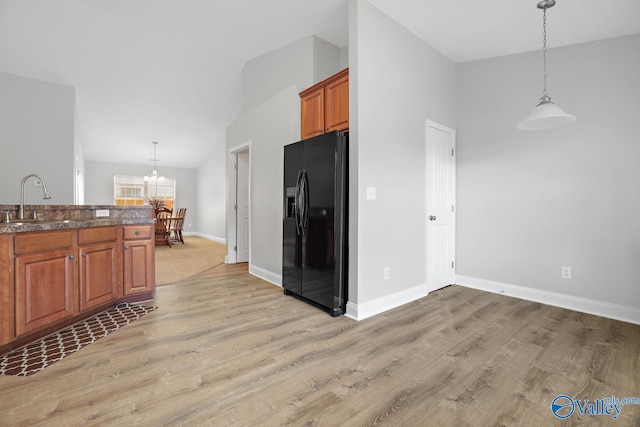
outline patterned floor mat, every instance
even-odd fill
[[[26,376],[42,370],[53,363],[79,350],[83,347],[115,331],[150,312],[158,308],[122,303],[83,321],[70,326],[56,333],[0,356],[0,375],[9,375]]]

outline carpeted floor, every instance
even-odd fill
[[[207,270],[223,263],[226,252],[226,245],[196,236],[184,236],[185,244],[179,243],[174,244],[170,247],[162,245],[155,248],[156,274],[156,285],[159,286],[178,283],[185,279]]]

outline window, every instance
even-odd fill
[[[114,201],[115,205],[142,205],[147,204],[149,199],[160,199],[164,201],[167,208],[173,209],[175,197],[175,180],[162,177],[148,177],[120,175],[114,175]]]
[[[114,178],[114,195],[115,205],[145,205],[145,197],[144,190],[145,184],[144,177],[117,175]]]
[[[162,177],[156,177],[150,176],[146,182],[145,180],[147,192],[147,199],[159,199],[164,201],[166,208],[173,209],[175,194],[175,180]]]

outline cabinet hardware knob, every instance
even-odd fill
[[[69,259],[74,259],[75,257],[73,254],[71,255],[69,255]]]
[[[83,257],[86,257],[87,255],[86,251],[85,253],[84,251],[82,254]]]
[[[140,231],[135,231],[134,235],[135,234],[136,235],[140,235]]]
[[[129,250],[129,246],[125,246],[124,249],[128,251]]]

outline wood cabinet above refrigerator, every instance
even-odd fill
[[[336,130],[343,132],[349,129],[349,77],[348,68],[303,91],[299,94],[301,99],[301,139],[305,139]]]

